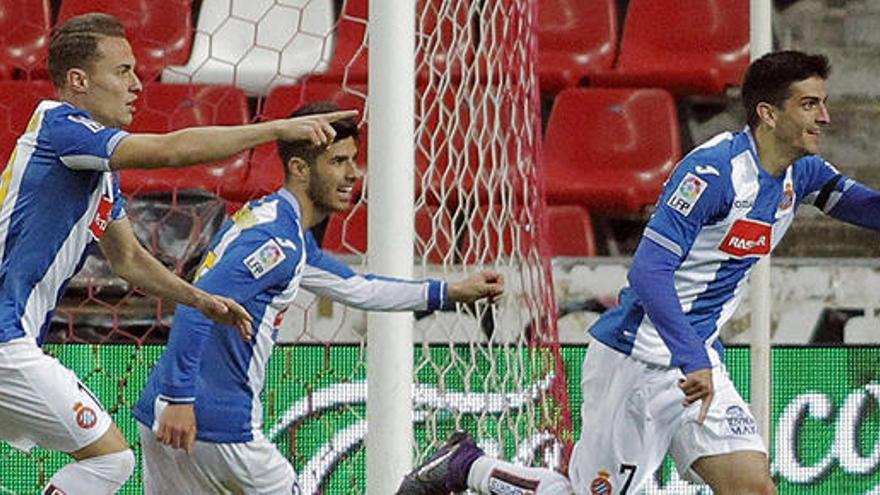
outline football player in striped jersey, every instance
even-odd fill
[[[285,185],[276,192],[248,203],[231,217],[216,235],[198,271],[197,287],[234,299],[246,308],[255,321],[254,340],[245,343],[230,329],[183,305],[176,313],[168,346],[155,368],[133,413],[140,423],[146,494],[185,493],[235,493],[258,494],[297,493],[296,475],[290,463],[263,434],[261,397],[267,364],[284,314],[301,288],[360,309],[379,311],[443,310],[456,303],[469,303],[482,299],[494,300],[504,293],[501,274],[487,270],[455,283],[432,279],[415,281],[359,274],[321,249],[309,229],[350,205],[354,185],[362,176],[356,160],[359,136],[355,119],[333,121],[333,142],[317,147],[310,140],[279,141],[278,148],[285,171]],[[323,102],[302,107],[293,116],[336,111],[334,104]]]

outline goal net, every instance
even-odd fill
[[[416,7],[415,170],[415,276],[459,279],[487,268],[502,272],[507,285],[507,296],[496,304],[460,305],[451,311],[415,315],[415,427],[418,463],[454,430],[467,428],[490,453],[525,464],[564,467],[572,435],[566,385],[556,333],[556,309],[546,248],[540,152],[540,109],[536,74],[537,0],[419,0]],[[133,130],[164,131],[197,124],[230,124],[285,116],[304,103],[323,99],[361,110],[360,159],[368,173],[351,207],[315,229],[325,249],[366,272],[367,210],[369,203],[369,168],[366,163],[369,34],[367,0],[203,0],[194,6],[192,49],[187,63],[165,67],[160,80],[146,82]],[[307,493],[365,493],[366,361],[367,346],[364,313],[303,293],[286,316],[269,368],[263,401],[265,433],[292,462]],[[105,262],[95,256],[71,284],[54,319],[47,348],[75,371],[98,395],[137,451],[137,430],[130,414],[151,367],[160,355],[174,309],[171,304],[144,295],[111,275]],[[283,174],[274,146],[267,145],[222,162],[188,170],[126,173],[121,177],[129,214],[141,241],[169,267],[188,278],[219,223],[245,201],[280,188]],[[2,444],[0,448],[0,493],[31,493],[67,459],[39,449],[25,455]],[[139,473],[124,487],[124,493],[141,493]],[[2,131],[15,134],[27,123],[10,122]],[[46,88],[29,89],[35,99]]]

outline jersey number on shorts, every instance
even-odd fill
[[[627,464],[621,464],[619,474],[623,474],[626,473],[626,480],[620,492],[620,495],[626,495],[631,484],[633,478],[637,469],[637,465]]]

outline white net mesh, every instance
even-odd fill
[[[478,305],[421,317],[416,323],[416,372],[419,385],[415,400],[419,457],[435,449],[454,428],[469,428],[489,451],[520,462],[559,465],[565,452],[558,435],[570,426],[555,332],[555,310],[546,260],[541,251],[542,207],[539,155],[540,123],[534,67],[535,6],[533,2],[493,0],[485,1],[424,0],[417,4],[416,77],[416,211],[415,215],[417,276],[457,278],[485,267],[503,271],[508,285],[508,297],[496,306]],[[357,312],[306,296],[300,299],[301,318],[291,317],[287,338],[294,342],[351,342],[364,350],[365,318]],[[330,60],[327,65],[344,68],[342,75],[327,73],[302,80],[297,96],[331,97],[343,105],[364,108],[361,70],[366,66],[366,40],[348,41],[350,60]],[[362,196],[350,211],[329,221],[323,247],[347,254],[354,263],[365,261],[367,197]],[[362,0],[344,3],[340,22],[356,26],[367,8]],[[363,421],[363,406],[343,408]],[[370,120],[364,117],[364,133]],[[301,473],[308,478],[316,473]]]

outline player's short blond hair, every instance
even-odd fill
[[[50,76],[54,85],[60,89],[65,85],[68,71],[72,68],[86,68],[98,58],[98,43],[101,37],[125,37],[124,28],[117,18],[108,14],[95,12],[73,17],[60,26],[53,32],[49,46],[48,65]]]

